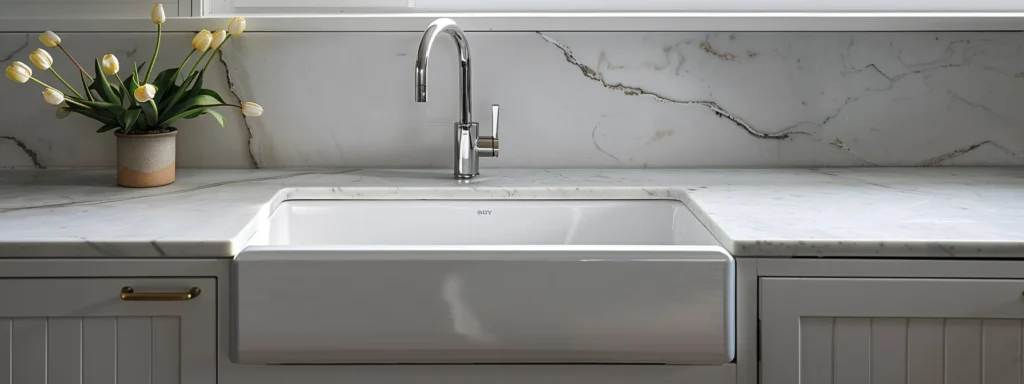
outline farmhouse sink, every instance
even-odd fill
[[[319,200],[282,202],[233,262],[231,360],[241,364],[487,363],[595,363],[726,364],[734,357],[734,261],[681,202],[665,200],[543,201],[422,201]]]
[[[512,245],[535,246],[564,245],[718,245],[684,205],[674,201],[568,201],[286,201],[275,210],[266,229],[267,238],[261,240],[267,245],[314,247],[323,246],[469,246]]]

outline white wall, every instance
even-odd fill
[[[1019,33],[698,33],[496,32],[469,34],[474,62],[476,118],[487,129],[490,103],[502,104],[503,154],[499,159],[482,159],[482,167],[737,167],[885,165],[1024,165],[1024,41]],[[230,123],[223,129],[203,118],[180,125],[179,166],[262,167],[327,166],[449,167],[452,155],[452,124],[457,118],[457,83],[451,44],[442,42],[431,64],[430,103],[413,103],[412,72],[419,33],[267,33],[248,33],[228,43],[225,58],[238,95],[266,106],[265,116],[244,123],[238,113],[227,113]],[[34,87],[2,80],[0,84],[0,137],[0,163],[0,167],[33,167],[32,160],[13,138],[34,153],[41,167],[113,165],[113,136],[93,133],[96,123],[76,116],[57,121]],[[139,61],[148,60],[152,34],[64,34],[65,44],[82,59],[113,51]],[[34,34],[0,33],[0,65],[25,58],[38,44]],[[187,50],[190,33],[166,36],[160,65],[176,65]],[[216,62],[206,83],[226,89],[225,68]],[[58,56],[62,73],[74,74]]]

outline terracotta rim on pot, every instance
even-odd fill
[[[117,138],[117,182],[119,186],[137,188],[154,187],[172,184],[175,180],[175,145],[177,129],[168,127],[165,132],[151,133],[126,134],[119,130],[114,133]]]

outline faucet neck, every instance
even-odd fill
[[[435,21],[426,29],[421,39],[417,56],[415,84],[416,102],[427,102],[427,76],[429,57],[434,43],[439,35],[446,34],[451,36],[457,47],[460,70],[460,116],[460,124],[472,124],[471,81],[471,69],[469,45],[464,32],[451,19],[443,18]]]

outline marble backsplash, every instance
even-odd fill
[[[469,34],[474,66],[473,109],[483,131],[489,130],[489,105],[502,105],[502,158],[481,160],[481,167],[705,167],[1024,165],[1024,40],[1020,32],[814,33],[485,32]],[[205,81],[231,100],[256,101],[267,109],[263,117],[245,119],[235,110],[225,110],[229,123],[224,129],[204,117],[179,124],[178,165],[186,166],[233,167],[449,167],[452,161],[452,124],[458,117],[458,88],[453,45],[443,41],[431,59],[430,103],[413,103],[413,66],[419,33],[345,33],[249,33],[231,41]],[[35,86],[0,80],[0,167],[89,167],[114,165],[114,136],[94,133],[97,123],[77,116],[57,121]],[[62,33],[65,44],[80,60],[113,52],[125,63],[149,60],[154,35],[127,33]],[[0,66],[26,58],[39,44],[34,34],[4,33],[0,35]],[[188,49],[192,34],[176,33],[165,36],[160,66],[176,66]],[[59,71],[77,79],[71,66],[54,53]]]

